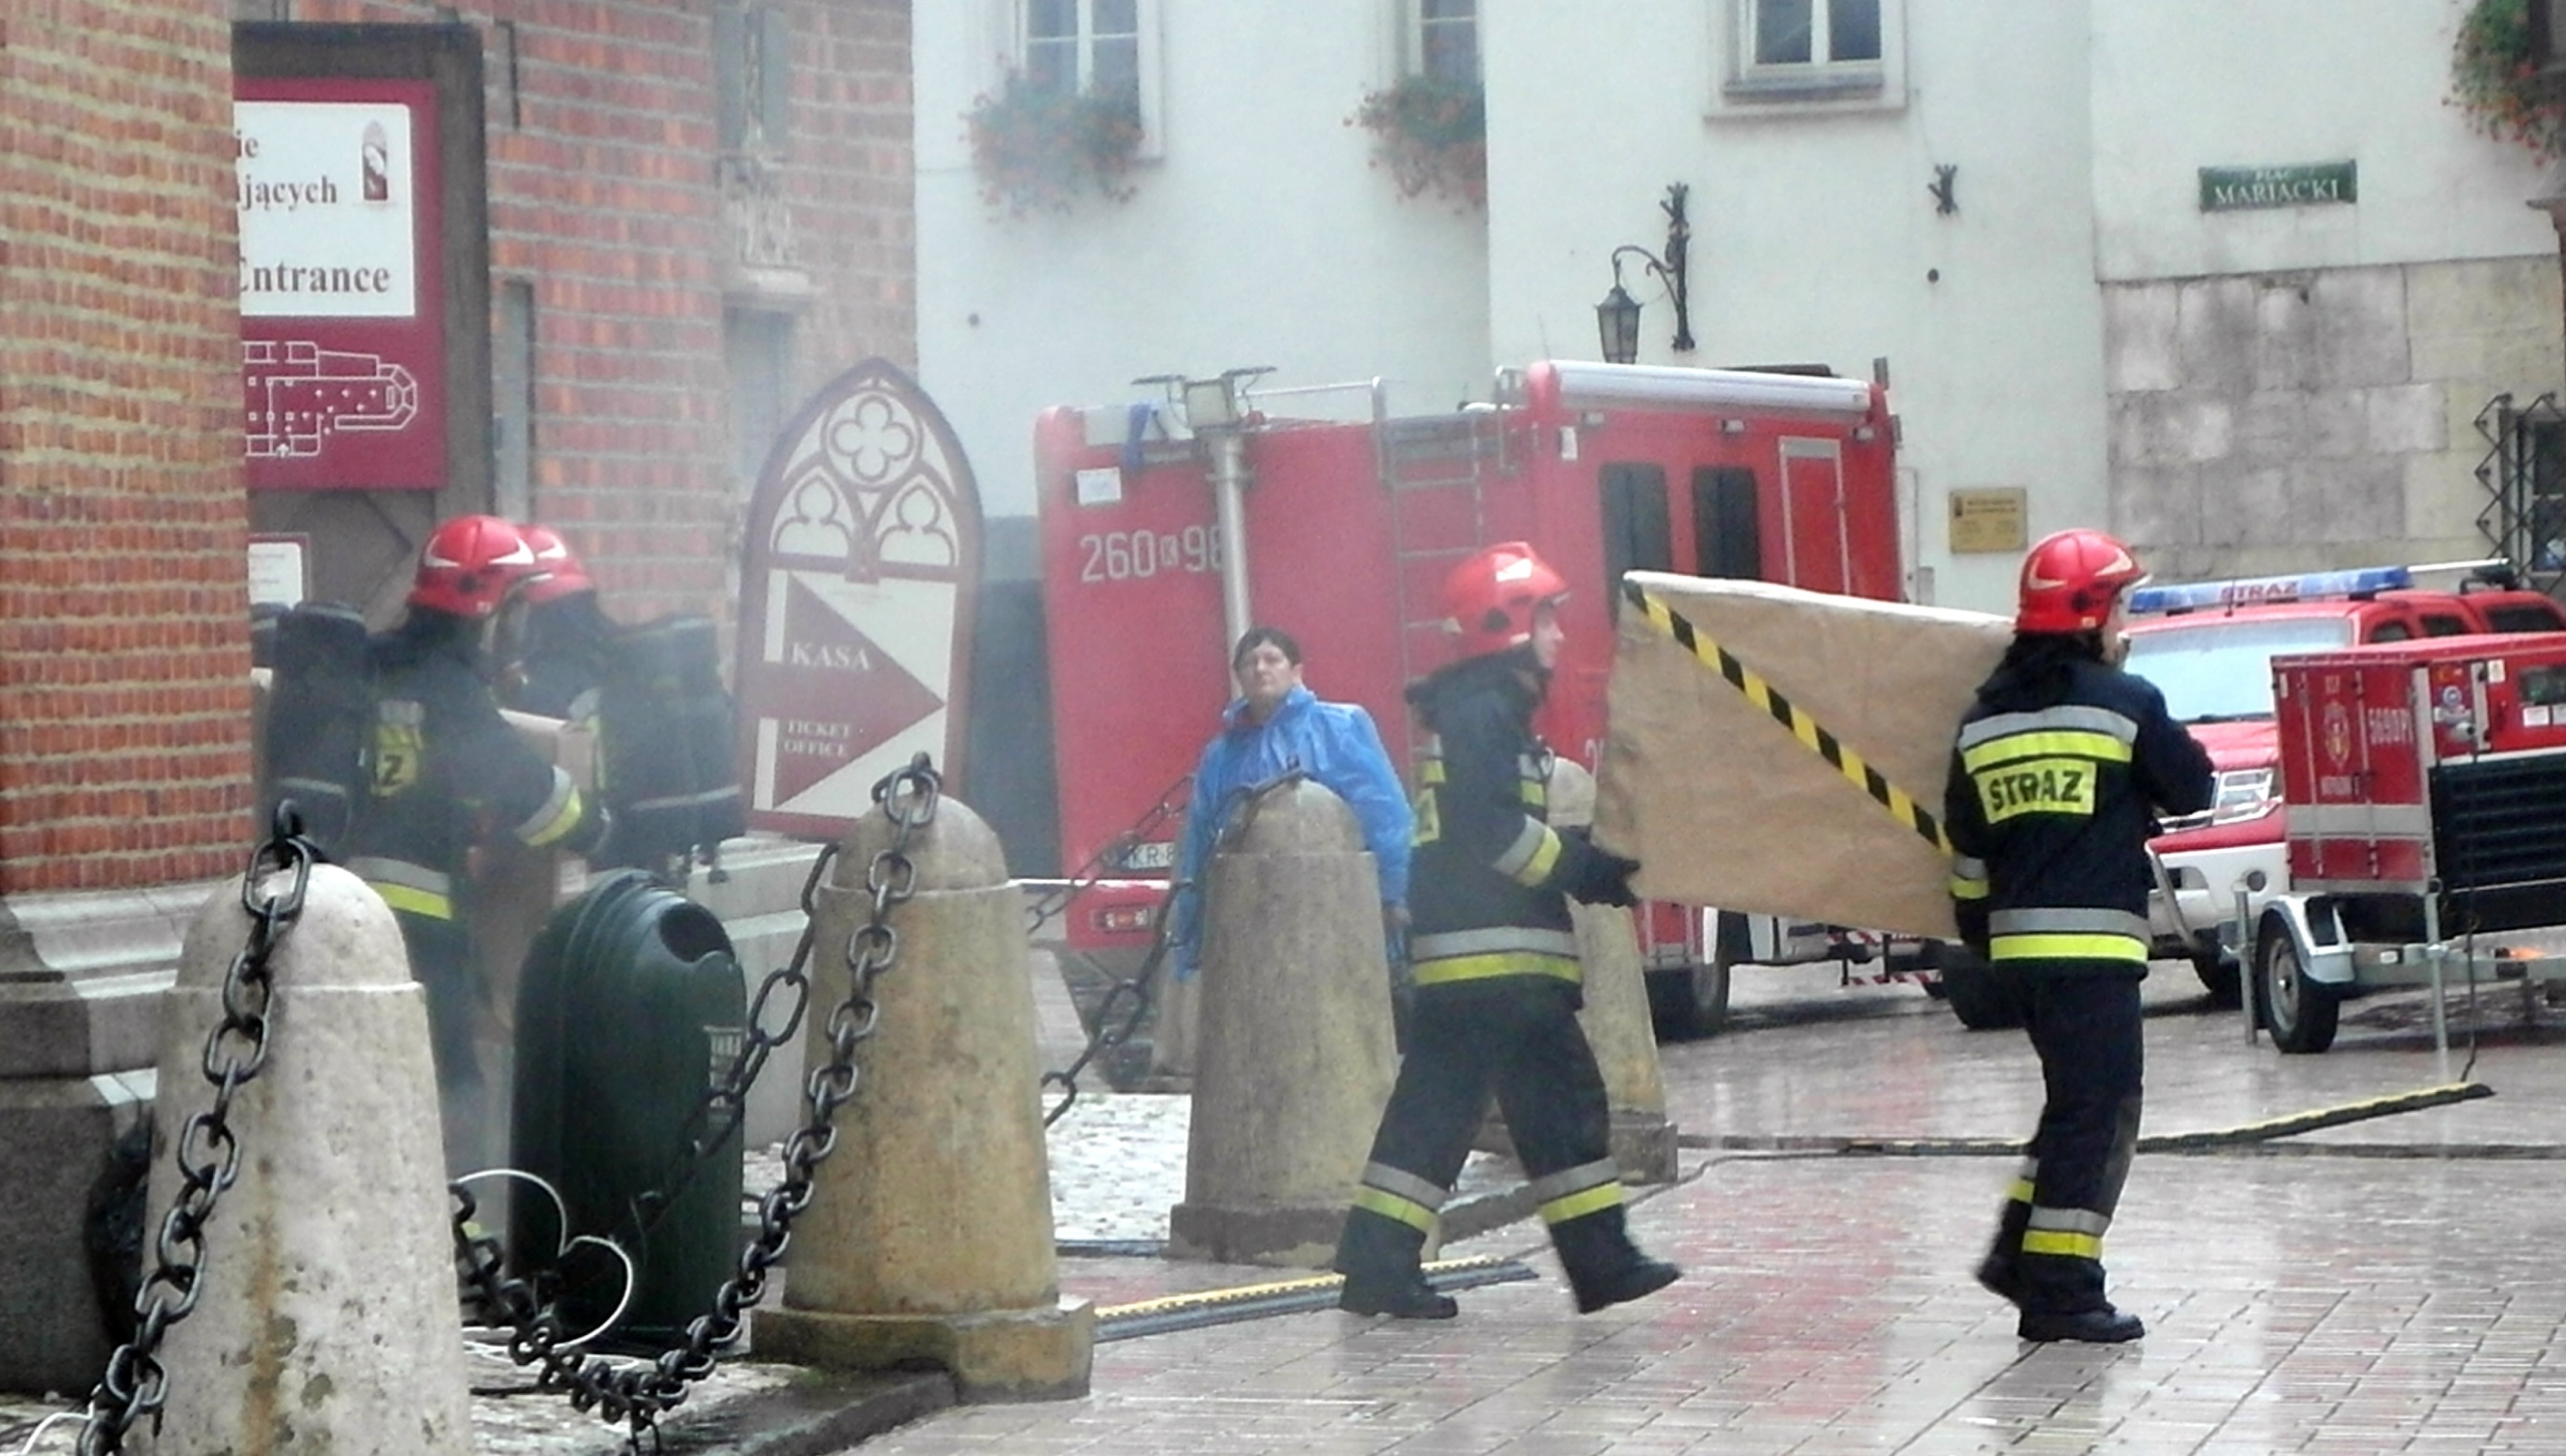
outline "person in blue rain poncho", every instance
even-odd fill
[[[1231,657],[1239,694],[1224,710],[1221,730],[1207,743],[1195,772],[1177,869],[1178,880],[1191,886],[1176,895],[1169,956],[1172,985],[1161,1005],[1153,1069],[1164,1076],[1190,1071],[1189,1019],[1204,930],[1204,885],[1220,832],[1232,809],[1254,788],[1297,769],[1344,800],[1356,817],[1377,867],[1386,933],[1395,945],[1404,922],[1413,817],[1402,783],[1370,714],[1359,705],[1322,701],[1303,683],[1302,649],[1287,632],[1260,624],[1242,634]]]

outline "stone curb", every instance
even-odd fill
[[[783,1387],[750,1392],[692,1413],[681,1410],[662,1423],[659,1450],[669,1453],[718,1452],[734,1456],[824,1456],[958,1403],[952,1376],[940,1370],[910,1373],[817,1373],[800,1376]]]

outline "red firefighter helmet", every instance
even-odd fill
[[[407,599],[410,606],[472,618],[492,616],[510,590],[536,570],[534,554],[513,524],[495,516],[475,515],[454,518],[437,526],[423,546],[412,590]]]
[[[2118,596],[2145,579],[2145,575],[2124,543],[2100,531],[2078,528],[2057,532],[2036,543],[2025,556],[2020,573],[2017,631],[2063,634],[2102,628]]]
[[[1446,630],[1456,634],[1461,658],[1502,651],[1531,641],[1536,607],[1564,599],[1569,589],[1564,579],[1522,542],[1508,542],[1484,548],[1456,566],[1447,576],[1443,590]]]
[[[538,605],[579,593],[596,591],[595,585],[582,564],[560,535],[549,527],[529,523],[518,526],[520,536],[533,554],[536,574],[526,585],[522,594],[530,605]]]

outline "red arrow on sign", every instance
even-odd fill
[[[944,702],[841,613],[798,580],[788,580],[781,661],[768,664],[765,691],[752,709],[777,729],[772,804],[782,805],[943,708]]]

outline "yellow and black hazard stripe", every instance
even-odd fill
[[[1769,713],[1777,723],[1900,822],[1948,856],[1953,849],[1937,818],[1889,781],[1857,753],[1694,624],[1635,583],[1624,582],[1625,598],[1663,632],[1745,695],[1751,703]]]

